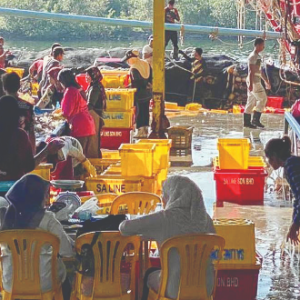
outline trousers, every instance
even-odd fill
[[[247,114],[251,114],[255,106],[257,112],[263,112],[264,109],[267,101],[267,95],[264,88],[261,83],[261,82],[258,83],[254,83],[252,92],[250,92],[248,91],[247,99],[247,103],[245,109],[245,113]]]

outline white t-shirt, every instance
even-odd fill
[[[248,60],[248,66],[250,70],[250,65],[254,66],[254,72],[253,83],[260,83],[261,81],[261,72],[262,58],[259,54],[255,52],[255,50],[249,55]]]
[[[152,54],[153,52],[153,47],[152,49],[149,45],[145,45],[147,46],[144,46],[142,51],[143,57],[143,59],[147,61],[150,65],[152,68],[153,60],[153,56],[150,56],[150,57],[146,59],[145,56],[145,54]]]

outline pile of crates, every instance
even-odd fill
[[[259,272],[262,264],[262,257],[256,252],[255,243],[255,225],[252,221],[243,219],[217,219],[213,221],[217,234],[225,239],[225,247],[222,254],[222,258],[218,266],[218,269],[216,293],[214,299],[219,300],[252,300],[256,298]],[[218,256],[216,252],[212,252],[212,260]]]
[[[131,138],[132,132],[135,122],[134,96],[136,89],[115,89],[107,88],[106,91],[107,100],[106,103],[106,110],[103,114],[104,123],[105,123],[104,127],[101,133],[101,147],[105,149],[115,150],[119,148],[122,143],[131,143]]]
[[[264,193],[265,179],[267,175],[265,168],[266,166],[262,157],[250,157],[250,147],[251,145],[249,139],[218,139],[218,144],[219,156],[214,159],[214,179],[216,182],[216,197],[218,206],[222,206],[223,202],[227,201],[242,204],[259,204],[263,203],[264,197]]]
[[[171,140],[140,140],[135,144],[122,144],[119,149],[119,152],[115,151],[107,155],[107,152],[103,152],[103,160],[91,160],[91,162],[102,174],[96,178],[86,178],[86,188],[97,193],[114,193],[119,194],[136,191],[154,193],[160,195],[162,190],[162,185],[167,177],[169,166],[170,149],[172,144]]]
[[[136,89],[128,88],[127,87],[130,83],[129,70],[118,70],[101,70],[102,76],[103,76],[102,83],[105,88],[107,99],[106,106],[106,110],[103,115],[103,119],[105,124],[101,132],[101,148],[112,150],[117,150],[122,143],[132,143],[132,132],[135,123],[135,119],[134,96]],[[80,74],[76,76],[77,82],[81,85],[84,90],[87,90],[88,84],[85,78],[85,74]]]

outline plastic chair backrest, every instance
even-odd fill
[[[171,249],[177,249],[180,257],[180,284],[178,298],[176,299],[185,300],[210,300],[212,295],[207,295],[206,282],[206,278],[208,262],[213,251],[218,247],[218,259],[216,265],[221,258],[222,252],[226,241],[221,237],[214,234],[193,234],[191,235],[186,235],[172,238],[163,243],[161,250],[161,254],[162,272],[161,276],[162,280],[159,292],[159,298],[165,297],[166,293],[168,278],[169,253]],[[216,280],[217,272],[215,272],[215,284]]]
[[[114,201],[118,196],[117,194],[111,193],[112,194],[106,193],[108,194],[97,194],[96,196],[98,200],[98,203],[99,205],[104,204],[110,203]]]
[[[128,211],[129,214],[138,215],[149,214],[149,213],[154,211],[156,207],[157,203],[161,203],[161,199],[158,195],[150,193],[138,192],[133,192],[129,193],[126,193],[119,196],[113,201],[111,208],[111,214],[115,215],[119,213],[119,207],[122,205],[127,205]]]
[[[101,232],[93,248],[95,268],[94,282],[92,295],[88,298],[120,298],[122,294],[121,277],[121,268],[122,256],[127,250],[131,265],[131,291],[134,295],[135,287],[135,262],[137,261],[139,252],[140,240],[138,236],[127,237],[121,236],[120,232]],[[94,236],[95,232],[91,232],[83,235],[78,238],[75,245],[77,253],[80,253],[81,247],[85,244],[91,244]],[[134,247],[127,247],[130,245]],[[134,251],[134,256],[132,252],[132,251]],[[130,298],[134,300],[134,297]]]
[[[52,291],[58,291],[59,288],[57,280],[57,260],[60,242],[58,237],[49,232],[38,230],[8,230],[0,232],[0,243],[8,246],[11,252],[12,258],[12,268],[13,272],[12,283],[12,298],[23,299],[41,299],[40,272],[40,254],[42,246],[51,246],[52,248],[51,268],[52,278]]]

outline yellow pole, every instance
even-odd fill
[[[165,64],[164,60],[165,56],[165,31],[164,27],[165,19],[165,14],[164,10],[165,0],[154,0],[153,13],[153,100],[154,104],[153,109],[153,119],[151,127],[152,131],[149,138],[166,138],[162,125],[162,121],[164,114],[164,104],[165,82]]]

